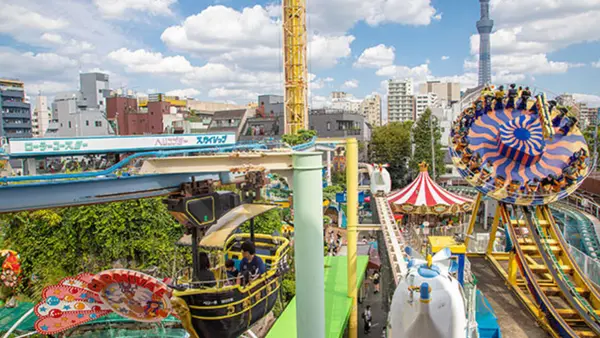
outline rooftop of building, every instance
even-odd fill
[[[213,114],[213,119],[242,119],[245,114],[247,110],[248,109],[237,109],[233,110],[227,110],[215,111],[214,116]]]

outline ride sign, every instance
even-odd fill
[[[219,133],[217,134],[192,134],[170,135],[128,136],[75,138],[50,138],[28,139],[13,139],[9,140],[7,152],[11,157],[48,156],[67,156],[79,154],[122,153],[168,149],[171,150],[175,149],[198,148],[209,146],[218,146],[235,145],[235,133]]]

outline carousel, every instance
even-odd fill
[[[460,213],[466,213],[471,210],[473,201],[467,198],[462,197],[447,191],[432,180],[428,173],[428,167],[427,163],[423,162],[419,164],[420,172],[416,179],[406,187],[388,196],[388,201],[392,207],[395,213],[413,215],[434,215],[439,216],[448,215],[452,215]]]

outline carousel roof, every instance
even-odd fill
[[[406,213],[429,214],[454,213],[459,212],[469,211],[473,201],[470,199],[456,195],[444,189],[431,179],[427,171],[427,164],[421,162],[420,167],[420,172],[416,179],[410,184],[404,188],[388,196],[388,202],[399,212]]]

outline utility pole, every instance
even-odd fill
[[[433,128],[433,124],[432,119],[433,119],[433,115],[430,110],[429,123],[431,137],[431,141],[432,161],[432,170],[433,178],[435,181],[436,175],[436,169],[435,162],[436,164],[435,153],[435,144]]]

